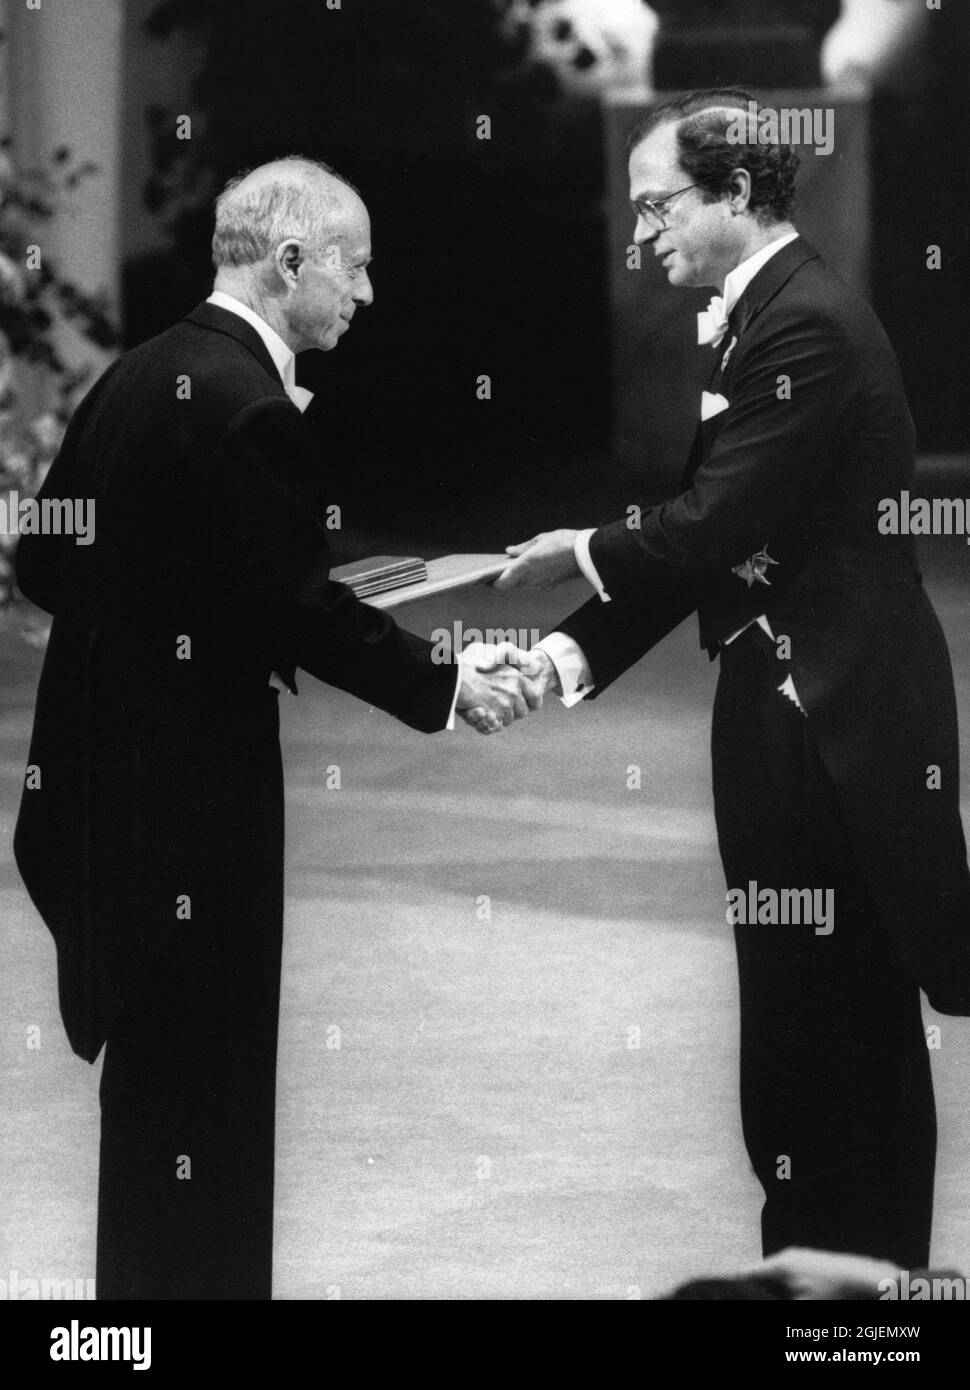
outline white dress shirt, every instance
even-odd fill
[[[303,413],[313,398],[313,393],[297,385],[295,379],[295,355],[271,326],[246,304],[222,291],[214,290],[208,298],[208,302],[235,314],[245,320],[260,336],[276,367],[287,394]]]
[[[547,653],[556,668],[562,690],[561,701],[567,708],[577,703],[594,689],[591,669],[579,643],[557,630],[536,644]],[[723,299],[725,318],[732,311],[749,283],[771,257],[796,238],[799,234],[793,231],[777,238],[737,266],[725,279]],[[611,601],[590,555],[590,540],[596,528],[588,528],[578,532],[574,545],[574,554],[580,571],[593,587],[603,603]],[[723,645],[728,645],[755,621],[771,637],[771,630],[763,614],[729,637]],[[778,689],[802,708],[790,676]]]
[[[287,394],[302,412],[306,410],[314,394],[295,383],[295,355],[272,327],[248,306],[222,291],[214,290],[206,301],[240,316],[256,331],[265,345],[278,371]],[[445,727],[449,732],[455,729],[456,705],[461,686],[462,668],[458,660],[456,686],[448,721]],[[290,691],[288,687],[274,671],[270,679],[270,686],[281,691]]]

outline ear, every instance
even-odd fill
[[[751,177],[749,171],[742,168],[733,170],[730,179],[729,205],[733,214],[744,213],[747,209],[751,195]]]
[[[305,258],[303,248],[300,242],[294,239],[290,239],[281,243],[276,249],[275,258],[275,263],[278,274],[288,286],[295,286],[299,275],[300,268]]]

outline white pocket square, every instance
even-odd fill
[[[729,401],[720,394],[703,391],[701,402],[701,420],[704,421],[729,408]]]

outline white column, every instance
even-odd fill
[[[98,169],[80,183],[58,215],[38,228],[38,244],[63,275],[88,292],[106,291],[111,315],[116,318],[119,295],[119,166],[121,98],[122,0],[0,0],[7,41],[6,61],[8,84],[4,124],[12,137],[12,156],[19,169],[47,167],[55,149],[68,146],[74,163],[91,161]],[[100,352],[70,332],[63,336],[62,349],[70,361],[95,359],[99,369],[113,354]]]

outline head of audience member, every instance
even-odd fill
[[[779,1279],[755,1274],[723,1277],[715,1276],[703,1277],[688,1281],[662,1296],[659,1301],[788,1301],[791,1296],[785,1289]]]
[[[287,156],[245,172],[230,180],[216,201],[212,255],[216,271],[215,288],[245,303],[274,329],[294,353],[313,348],[329,352],[347,330],[358,308],[372,304],[373,292],[367,269],[372,257],[368,211],[356,190],[327,164],[300,156]]]
[[[759,106],[743,88],[699,90],[652,107],[628,139],[630,196],[636,214],[635,243],[648,246],[662,262],[670,283],[679,287],[715,286],[722,289],[727,273],[791,227],[789,220],[799,156],[788,144],[761,142],[762,129],[755,113]]]

